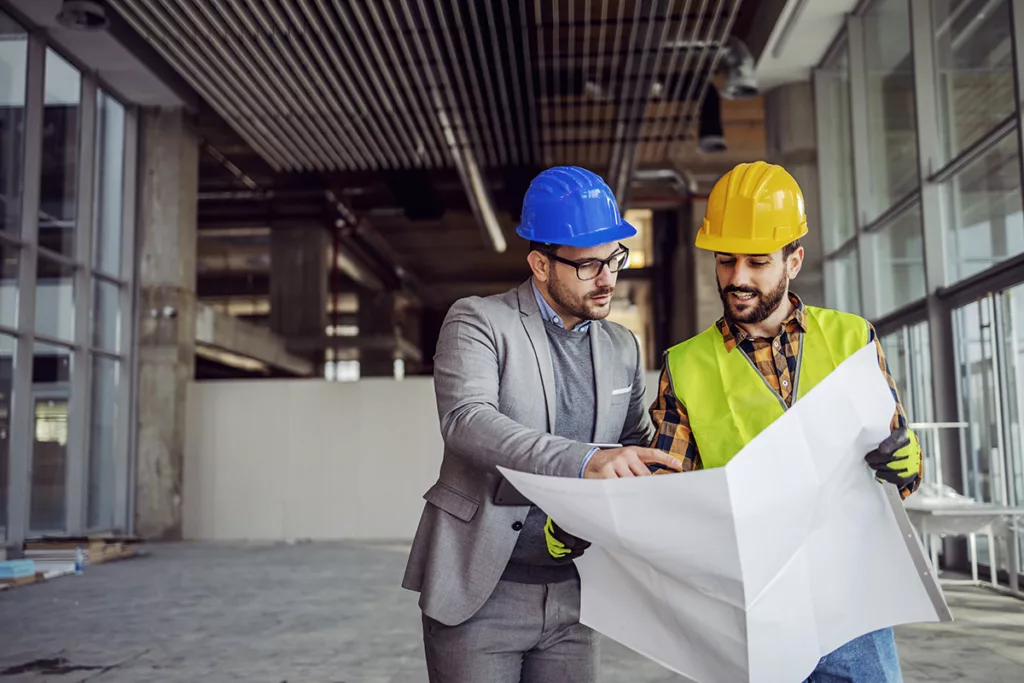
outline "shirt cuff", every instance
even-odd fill
[[[593,456],[599,449],[595,447],[590,451],[584,459],[581,465],[579,473],[579,478],[583,478],[585,470],[589,462]]]

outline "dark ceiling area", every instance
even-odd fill
[[[736,161],[764,153],[763,107],[757,92],[735,94],[735,83],[751,73],[753,63],[744,43],[758,12],[753,0],[487,0],[369,0],[357,3],[335,0],[112,0],[108,3],[200,94],[199,296],[222,305],[235,299],[249,303],[228,310],[259,323],[266,321],[271,292],[271,232],[318,226],[329,232],[332,293],[369,290],[404,291],[420,303],[433,323],[457,297],[506,289],[527,277],[526,247],[514,233],[526,187],[539,170],[557,164],[581,165],[602,174],[625,208],[673,208],[684,204]],[[629,277],[647,277],[643,267]]]

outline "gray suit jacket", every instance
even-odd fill
[[[577,477],[591,446],[551,435],[557,419],[553,368],[544,323],[529,279],[515,290],[488,298],[470,297],[454,303],[443,322],[435,356],[434,382],[441,430],[445,446],[438,480],[424,495],[426,502],[412,547],[402,586],[420,593],[420,607],[427,616],[448,625],[459,624],[475,614],[490,596],[507,564],[517,540],[519,524],[525,520],[529,506],[495,506],[491,501],[501,478],[495,466],[553,476]],[[593,442],[647,446],[655,433],[644,403],[645,382],[638,344],[633,334],[619,324],[595,320],[590,331],[596,382],[596,410]]]

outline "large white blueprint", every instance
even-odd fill
[[[895,404],[871,343],[849,359],[742,450],[725,468],[612,481],[550,477],[500,469],[511,483],[568,531],[594,544],[577,563],[582,581],[581,622],[698,683],[798,683],[812,671],[819,658],[852,639],[876,629],[905,623],[947,620],[949,616],[937,582],[900,507],[873,476],[863,457],[889,434]]]

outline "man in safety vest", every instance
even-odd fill
[[[869,322],[856,315],[804,305],[788,286],[801,270],[804,252],[798,240],[808,232],[803,195],[795,180],[784,168],[761,161],[740,164],[718,181],[710,196],[695,246],[714,253],[719,290],[725,315],[708,329],[668,350],[659,383],[659,393],[650,410],[657,432],[653,446],[681,459],[684,471],[723,466],[757,435],[850,356],[872,341],[896,402],[890,436],[865,458],[879,480],[895,484],[904,498],[918,488],[922,472],[921,449],[907,421],[878,337]],[[884,683],[902,680],[892,629],[888,628],[859,637],[823,658],[808,680]]]

